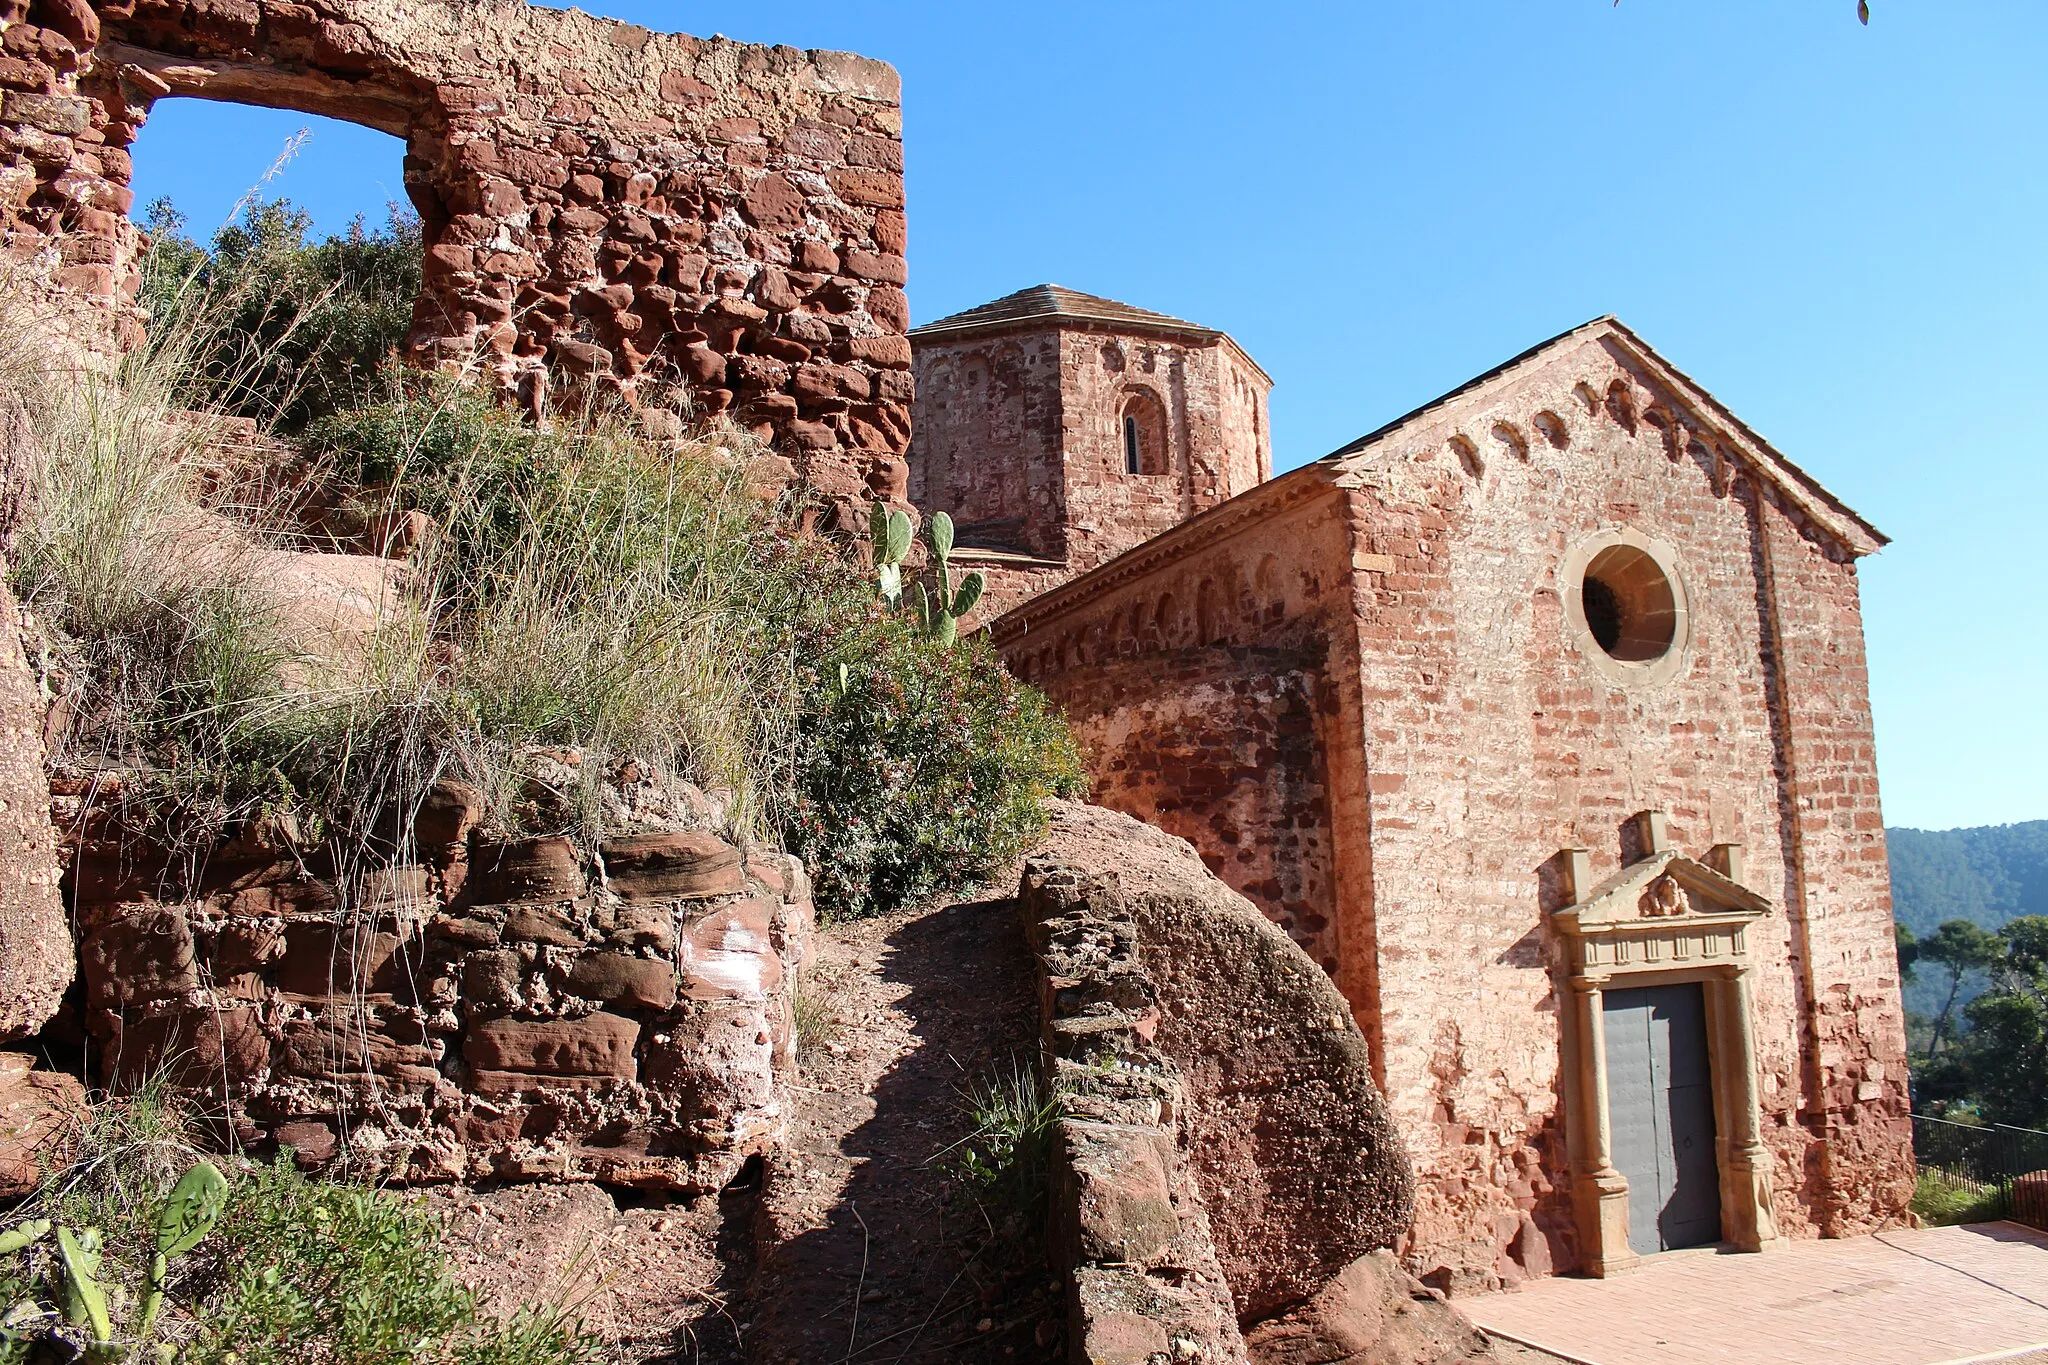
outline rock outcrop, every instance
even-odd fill
[[[47,707],[23,649],[20,608],[0,573],[0,1040],[16,1039],[37,1031],[53,1016],[76,971],[72,937],[60,889],[57,838],[50,819],[50,792],[45,767],[44,723]]]
[[[1427,1287],[1403,1270],[1392,1253],[1381,1249],[1355,1260],[1305,1303],[1247,1332],[1248,1356],[1253,1365],[1456,1365],[1497,1360],[1484,1334],[1452,1307],[1441,1292]]]
[[[1157,994],[1153,1041],[1179,1067],[1186,1096],[1184,1136],[1240,1318],[1252,1322],[1308,1297],[1359,1256],[1392,1245],[1409,1223],[1413,1186],[1406,1152],[1373,1082],[1368,1050],[1343,998],[1307,954],[1243,898],[1211,874],[1187,842],[1123,815],[1094,807],[1056,802],[1051,835],[1036,857],[1114,876],[1115,898],[1135,929],[1139,966]]]
[[[1050,836],[1025,864],[1019,903],[1039,964],[1047,1064],[1061,1116],[1051,1204],[1056,1246],[1069,1271],[1073,1359],[1088,1362],[1253,1361],[1266,1365],[1399,1365],[1490,1360],[1486,1340],[1438,1294],[1408,1277],[1388,1250],[1412,1213],[1409,1160],[1372,1082],[1365,1046],[1340,996],[1302,949],[1208,871],[1187,843],[1113,811],[1054,802]]]

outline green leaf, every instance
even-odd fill
[[[220,1171],[211,1162],[201,1161],[188,1170],[171,1192],[157,1220],[156,1243],[158,1253],[168,1258],[179,1256],[195,1247],[211,1230],[225,1209],[229,1186]]]
[[[909,516],[900,510],[888,514],[886,524],[886,560],[891,563],[900,563],[908,553],[912,542],[913,530]]]
[[[902,590],[902,571],[899,563],[883,562],[877,570],[877,579],[880,596],[893,607],[900,599]]]
[[[0,1255],[7,1255],[19,1252],[40,1239],[50,1231],[52,1225],[49,1220],[38,1219],[25,1222],[0,1233]]]
[[[954,525],[950,515],[943,511],[938,511],[933,513],[928,524],[928,534],[931,546],[935,554],[942,559],[949,557],[954,546],[955,534]]]

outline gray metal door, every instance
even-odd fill
[[[1720,1241],[1721,1229],[1712,1091],[1702,987],[1695,983],[1609,991],[1603,998],[1613,1162],[1630,1183],[1630,1246],[1640,1254]]]

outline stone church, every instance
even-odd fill
[[[911,493],[922,506],[951,508],[1002,612],[989,626],[1008,664],[1064,705],[1089,755],[1095,799],[1180,835],[1323,964],[1350,1002],[1417,1163],[1421,1191],[1404,1255],[1433,1284],[1466,1291],[1568,1270],[1604,1276],[1661,1250],[1714,1242],[1763,1251],[1793,1237],[1848,1235],[1900,1219],[1913,1187],[1903,1026],[1855,569],[1885,538],[1614,318],[1562,334],[1319,460],[1272,479],[1265,374],[1223,332],[1046,285],[916,329]]]

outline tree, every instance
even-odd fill
[[[1959,1072],[1979,1110],[1988,1121],[2034,1127],[2048,1125],[2048,915],[2016,918],[1993,938],[1994,952],[1988,970],[1992,985],[1964,1010],[1972,1028],[1961,1051]]]
[[[1949,920],[1940,925],[1935,934],[1917,945],[1916,959],[1937,963],[1949,969],[1949,978],[1946,999],[1935,1021],[1928,1052],[1930,1058],[1939,1050],[1954,1012],[1956,998],[1969,972],[1989,967],[1999,955],[1999,938],[1967,920]]]
[[[1902,922],[1895,922],[1895,949],[1902,986],[1913,979],[1914,966],[1920,955],[1920,944],[1912,929]]]
[[[311,241],[312,217],[286,199],[251,203],[205,247],[185,234],[186,219],[165,199],[149,207],[141,301],[150,313],[153,339],[191,352],[198,402],[273,424],[294,435],[323,415],[371,401],[381,394],[374,375],[402,344],[411,324],[422,277],[422,233],[419,219],[403,206],[390,204],[385,225],[374,229],[359,216],[343,234]]]

